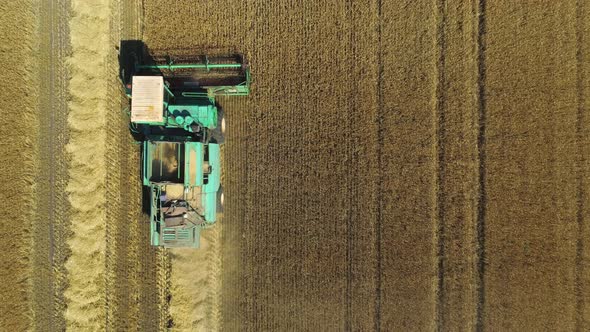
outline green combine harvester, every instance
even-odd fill
[[[131,99],[130,116],[130,129],[135,138],[142,143],[142,177],[150,218],[151,244],[155,246],[174,247],[199,247],[201,230],[214,224],[223,205],[223,195],[220,184],[220,145],[224,140],[225,120],[216,102],[216,96],[244,96],[249,94],[250,82],[250,71],[241,56],[206,57],[177,54],[173,56],[156,57],[152,55],[148,56],[141,42],[132,41],[131,45],[122,43],[120,52],[121,76],[127,96]]]

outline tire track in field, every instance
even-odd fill
[[[122,138],[127,134],[123,130],[124,126],[118,110],[119,106],[120,84],[117,79],[118,65],[116,56],[113,48],[120,39],[121,12],[119,0],[109,0],[108,31],[108,53],[106,57],[105,74],[107,85],[107,102],[106,106],[109,114],[118,115],[109,117],[107,124],[106,147],[104,157],[106,161],[105,195],[106,235],[105,241],[106,245],[105,261],[106,269],[105,280],[106,330],[113,330],[130,329],[125,324],[130,321],[127,312],[129,306],[125,292],[128,279],[121,275],[125,267],[127,251],[128,222],[125,222],[126,214],[121,210],[126,204],[125,200],[128,196],[129,186],[124,184],[122,177],[124,173],[126,156],[121,153],[124,148]]]
[[[437,74],[435,115],[436,127],[436,146],[437,154],[435,172],[437,193],[435,238],[437,243],[437,315],[436,322],[438,331],[471,330],[476,329],[478,294],[477,278],[478,250],[477,245],[479,177],[479,158],[478,142],[481,117],[478,98],[479,88],[478,38],[479,28],[478,7],[476,2],[450,2],[442,0],[437,3],[437,56],[435,57]]]
[[[383,26],[382,0],[377,0],[377,14],[378,18],[377,33],[378,42],[377,49],[377,80],[376,85],[378,109],[376,114],[375,121],[377,129],[377,140],[376,144],[377,166],[378,171],[376,179],[376,212],[375,235],[376,258],[375,279],[375,310],[374,327],[375,331],[381,331],[382,275],[382,243],[383,201],[383,182],[384,182],[382,153],[384,142],[383,116],[384,111],[383,94],[383,74],[384,70],[383,65],[382,24]]]
[[[486,21],[486,0],[478,0],[476,12],[478,18],[477,37],[477,88],[478,128],[477,146],[478,152],[478,192],[476,232],[477,232],[477,269],[476,282],[477,294],[476,323],[475,327],[477,331],[483,331],[484,327],[485,301],[485,280],[486,256],[485,237],[487,196],[486,189],[486,152],[485,148],[486,140],[486,123],[487,117],[485,91],[486,70],[485,45]]]
[[[434,221],[436,231],[434,235],[436,244],[437,270],[437,280],[435,292],[436,296],[436,326],[439,331],[445,326],[444,304],[446,299],[445,292],[445,215],[444,202],[446,198],[444,190],[445,172],[445,146],[443,141],[445,134],[445,118],[446,86],[445,66],[446,46],[445,23],[446,25],[446,0],[437,0],[436,5],[436,36],[437,46],[436,73],[435,104],[433,116],[436,122],[435,135],[435,148],[436,152],[435,167],[436,171],[435,178],[435,185],[436,199],[435,203],[436,217]]]
[[[576,128],[577,150],[578,155],[577,164],[578,169],[576,198],[577,202],[576,222],[577,224],[575,284],[576,300],[576,331],[590,330],[590,312],[588,312],[588,304],[590,297],[589,279],[587,269],[589,257],[587,241],[590,230],[587,225],[588,214],[587,209],[588,202],[587,181],[589,174],[587,159],[590,154],[588,148],[589,136],[587,110],[588,112],[588,90],[590,85],[588,81],[589,74],[587,61],[589,49],[588,44],[588,34],[590,27],[587,17],[588,13],[588,3],[581,1],[576,1],[576,76],[577,110]]]
[[[65,327],[65,319],[63,314],[65,307],[63,292],[67,282],[67,275],[64,264],[69,251],[65,242],[69,226],[69,203],[66,196],[67,166],[65,147],[68,138],[67,115],[68,71],[64,62],[69,52],[68,13],[69,1],[47,1],[40,2],[40,48],[41,60],[39,68],[40,81],[39,118],[39,150],[40,166],[37,181],[38,208],[33,229],[33,238],[32,257],[36,271],[33,283],[33,311],[35,328],[51,327],[62,331]]]
[[[347,168],[346,190],[348,193],[348,201],[346,215],[346,265],[347,263],[345,286],[345,307],[344,328],[347,332],[352,330],[352,289],[353,277],[352,273],[354,236],[353,231],[353,213],[355,205],[356,197],[354,193],[356,188],[352,174],[356,174],[355,166],[356,164],[356,159],[353,153],[353,139],[349,136],[345,143],[345,153],[348,157]],[[347,55],[354,59],[356,54],[354,39],[354,34],[352,30],[353,23],[352,7],[351,1],[346,1],[344,11],[343,29],[349,33],[348,42],[345,46],[348,50]],[[354,97],[347,100],[345,107],[349,112],[356,112],[356,98]],[[356,119],[352,116],[349,116],[345,124],[347,132],[353,133],[354,123]],[[351,89],[349,93],[352,95],[358,90],[358,80],[353,80],[354,83],[350,84]],[[355,73],[355,63],[346,58],[346,60],[340,58],[339,60],[349,62],[350,69],[348,73]],[[343,80],[350,81],[350,76],[346,76]]]

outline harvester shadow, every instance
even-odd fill
[[[131,83],[131,79],[136,69],[136,65],[142,63],[140,64],[152,65],[156,63],[154,59],[150,54],[146,45],[142,40],[123,40],[120,42],[119,53],[119,76],[124,86],[125,86]],[[162,73],[160,71],[154,70],[154,75]]]
[[[144,42],[140,40],[121,40],[118,51],[119,51],[118,59],[119,65],[119,78],[126,93],[127,93],[131,83],[132,77],[135,73],[137,64],[144,62],[154,63],[154,62],[147,51],[147,48]],[[142,186],[142,212],[144,216],[149,216],[150,206],[151,206],[150,197],[150,188],[147,186]],[[136,142],[141,142],[144,138],[141,132],[130,127],[130,133]],[[143,177],[141,163],[139,166],[139,171]],[[140,148],[140,153],[143,154],[143,149]],[[143,219],[149,221],[148,217]],[[141,154],[140,159],[144,157]]]

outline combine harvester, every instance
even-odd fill
[[[136,42],[130,50],[122,42],[121,53],[122,70],[121,75],[127,96],[131,99],[130,126],[133,135],[142,145],[142,177],[150,217],[151,244],[155,246],[174,247],[199,247],[201,230],[214,224],[223,204],[223,195],[220,185],[220,146],[223,142],[225,122],[221,111],[214,100],[218,96],[245,96],[249,94],[250,76],[248,67],[240,56],[215,57],[169,56],[158,58],[147,56],[143,45]]]

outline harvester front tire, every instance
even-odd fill
[[[223,111],[220,109],[218,109],[217,119],[217,123],[216,128],[212,130],[211,135],[213,142],[219,144],[223,144],[225,141],[225,128],[226,126],[225,121],[225,117]]]
[[[224,199],[223,186],[222,188],[221,184],[217,192],[217,213],[220,214],[220,213],[223,214],[224,210]]]

